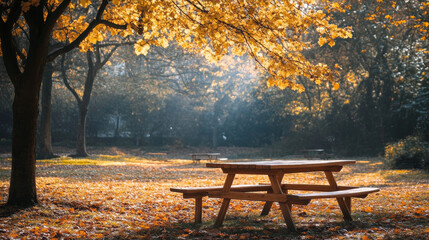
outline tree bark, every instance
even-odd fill
[[[8,201],[7,205],[13,206],[26,207],[32,206],[38,203],[36,191],[36,145],[37,125],[39,109],[38,110],[40,83],[42,75],[37,73],[39,69],[35,69],[36,74],[27,73],[23,75],[22,81],[27,81],[27,84],[20,84],[15,86],[15,95],[13,105],[13,119],[12,142],[12,167]]]
[[[53,153],[51,135],[51,109],[52,87],[52,80],[53,68],[52,63],[48,63],[45,67],[45,70],[43,76],[42,92],[41,101],[41,109],[40,128],[39,145],[37,155],[37,159],[46,159],[58,157]]]
[[[218,124],[216,119],[213,124],[212,133],[212,148],[215,149],[217,148],[217,126]]]
[[[86,149],[86,123],[89,101],[88,103],[80,102],[80,104],[78,104],[79,110],[78,126],[77,131],[76,156],[75,154],[74,157],[85,157],[89,156]]]

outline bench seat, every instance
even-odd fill
[[[214,186],[212,187],[196,187],[174,188],[170,188],[170,191],[175,192],[182,193],[184,194],[184,198],[194,198],[194,196],[202,196],[200,197],[208,196],[209,192],[214,192],[223,190],[223,186]],[[271,186],[269,185],[232,185],[230,191],[244,192],[263,191],[267,191],[271,190]]]
[[[378,188],[366,187],[360,187],[356,188],[344,190],[343,190],[324,192],[309,193],[301,194],[288,194],[287,196],[288,200],[292,201],[307,200],[315,199],[328,198],[332,198],[353,197],[358,197],[365,198],[368,194],[376,192],[380,191],[379,190]]]

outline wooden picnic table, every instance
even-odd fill
[[[327,155],[325,154],[325,150],[323,149],[305,149],[301,150],[303,153],[305,158],[309,159],[318,158],[323,159],[327,159]]]
[[[217,160],[217,159],[220,155],[220,153],[191,153],[193,154],[188,154],[190,155],[194,163],[200,162],[200,160],[207,160],[211,161],[213,160]]]
[[[324,198],[336,198],[344,217],[346,221],[351,220],[351,197],[359,197],[364,198],[370,193],[379,191],[379,188],[365,188],[342,186],[338,186],[332,172],[338,172],[342,169],[344,165],[355,164],[355,160],[274,160],[272,161],[244,162],[235,162],[207,163],[205,167],[214,168],[221,168],[227,176],[222,189],[213,191],[208,189],[207,195],[210,197],[223,199],[221,207],[215,225],[221,225],[225,217],[231,199],[262,201],[266,202],[261,215],[267,215],[273,203],[278,202],[282,213],[288,228],[293,231],[297,231],[291,214],[291,204],[306,205],[313,199]],[[267,193],[255,193],[257,185],[248,191],[232,186],[234,179],[237,174],[264,175],[268,175],[270,182],[266,184],[271,186]],[[316,172],[319,171],[324,172],[329,185],[299,184],[281,184],[283,178],[285,174],[308,172]],[[304,190],[315,191],[318,193],[300,194],[287,194],[290,189],[297,190]]]

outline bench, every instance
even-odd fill
[[[217,160],[220,155],[220,153],[193,153],[188,155],[192,156],[191,157],[193,161],[193,163],[199,163],[201,159],[202,160],[207,160],[211,161],[213,160]]]
[[[339,190],[332,190],[332,186],[326,185],[298,184],[282,184],[281,187],[285,190],[293,190],[318,191],[313,193],[293,194],[279,194],[267,196],[269,194],[261,194],[249,193],[251,192],[266,191],[269,193],[273,191],[271,185],[264,183],[257,185],[233,185],[229,193],[222,192],[223,186],[205,187],[170,188],[170,191],[175,192],[182,193],[184,198],[195,198],[195,223],[202,223],[202,198],[206,196],[214,198],[223,198],[225,194],[229,195],[233,194],[235,199],[262,201],[266,201],[266,204],[263,209],[261,215],[268,215],[270,209],[273,201],[285,202],[291,206],[292,204],[301,205],[308,205],[312,199],[331,198],[335,198],[339,201],[341,209],[344,215],[345,220],[352,220],[351,215],[351,197],[361,198],[365,198],[368,194],[378,192],[379,188],[365,187],[341,186],[336,187]],[[272,201],[267,201],[268,196]]]
[[[223,186],[215,186],[213,187],[197,187],[175,188],[170,188],[170,191],[175,192],[182,193],[184,198],[195,198],[195,223],[202,223],[202,198],[209,195],[209,193],[220,191],[223,189]],[[271,185],[235,185],[231,186],[231,191],[244,192],[267,191],[271,191]]]

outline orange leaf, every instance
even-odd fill
[[[368,213],[373,212],[373,211],[372,207],[368,206],[369,207],[366,207],[364,211]]]
[[[415,213],[420,215],[425,213],[425,210],[422,208],[421,208],[416,211],[417,212]]]

